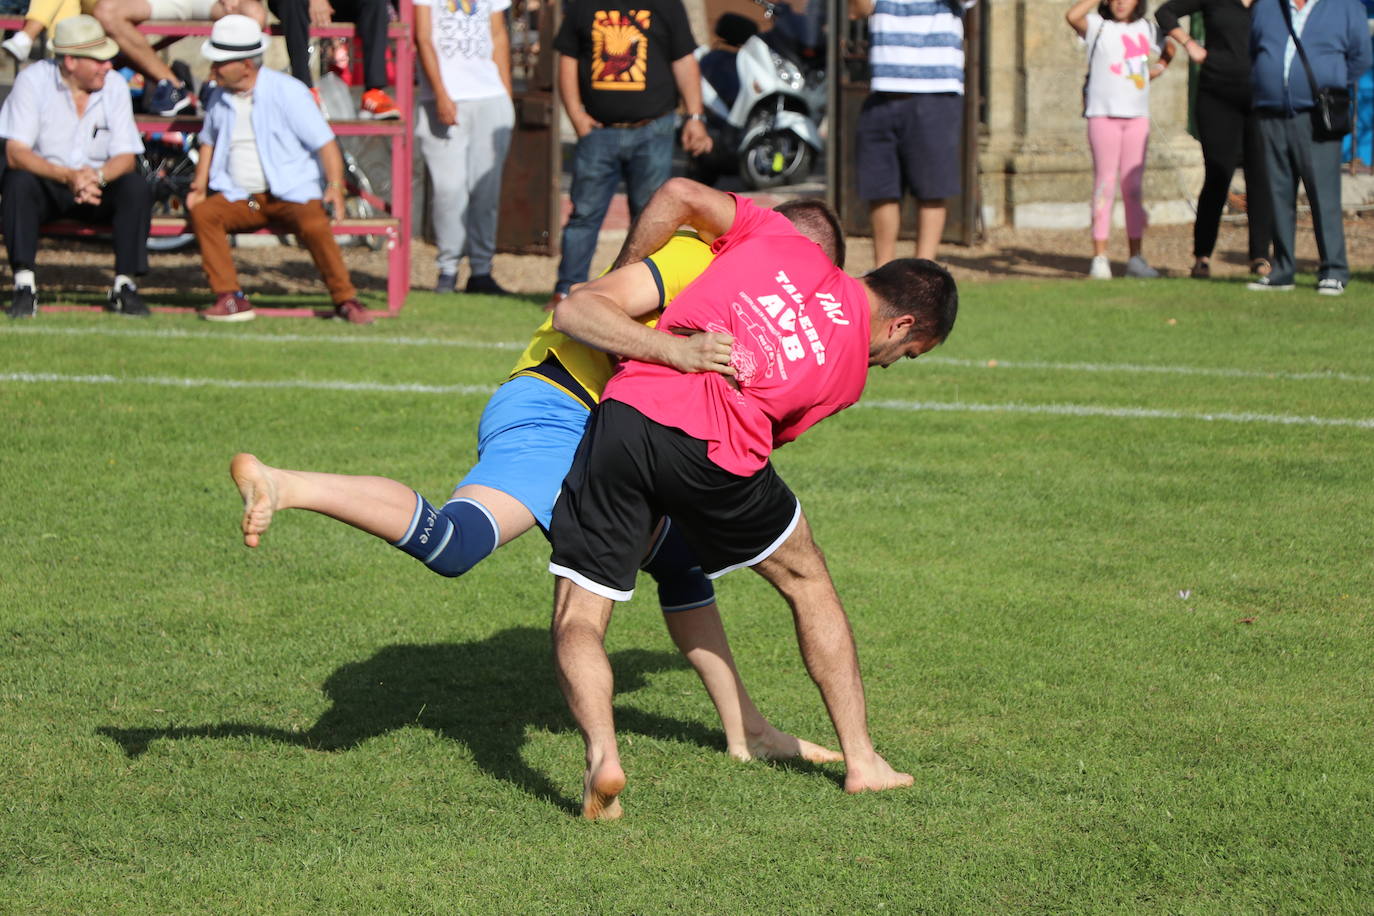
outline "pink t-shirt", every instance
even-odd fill
[[[684,374],[663,366],[627,360],[606,386],[603,398],[627,403],[652,420],[708,442],[708,457],[724,470],[745,477],[764,467],[774,447],[792,440],[822,419],[858,401],[866,382],[869,352],[869,307],[865,287],[834,266],[816,244],[799,233],[785,217],[737,196],[737,213],[731,228],[712,245],[716,260],[672,301],[656,327],[661,333],[677,328],[729,333],[735,338],[732,358],[738,389],[718,373]]]

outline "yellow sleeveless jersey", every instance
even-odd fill
[[[552,356],[595,403],[616,367],[614,358],[556,331],[550,314],[538,329],[512,369],[511,376],[532,375],[557,387],[581,401],[581,395],[538,369]],[[692,233],[678,232],[666,244],[646,260],[659,284],[661,295],[660,311],[707,267],[713,257],[709,246]],[[658,310],[638,319],[652,328],[659,315]]]

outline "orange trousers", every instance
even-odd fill
[[[266,193],[253,195],[246,200],[232,202],[215,192],[189,212],[190,223],[199,243],[203,267],[212,291],[217,295],[234,292],[241,289],[229,241],[229,233],[257,231],[269,226],[293,233],[301,245],[309,251],[335,305],[356,297],[356,290],[350,278],[321,200],[317,199],[301,204],[285,201]]]

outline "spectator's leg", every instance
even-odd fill
[[[1274,215],[1273,204],[1266,167],[1266,154],[1258,116],[1252,112],[1245,115],[1243,128],[1244,160],[1244,172],[1246,184],[1248,236],[1248,254],[1252,262],[1258,259],[1270,259],[1274,229]]]
[[[388,0],[333,0],[334,20],[356,23],[361,46],[365,89],[383,89],[388,85],[386,65],[386,52],[388,45],[386,34],[389,23]]]
[[[1092,202],[1092,232],[1095,254],[1106,254],[1110,232],[1118,169],[1120,162],[1121,131],[1113,119],[1104,117],[1087,118],[1089,143],[1093,158],[1094,178]]]
[[[269,0],[269,9],[279,20],[289,59],[291,75],[309,86],[313,86],[313,79],[310,71],[308,45],[309,13],[307,0]]]
[[[468,122],[471,103],[459,102],[458,124],[451,127],[439,123],[433,102],[419,105],[417,116],[416,135],[432,184],[431,214],[437,247],[437,263],[439,275],[456,275],[459,263],[467,245],[467,214],[472,205],[469,194],[468,160],[473,128]]]
[[[253,231],[266,227],[267,221],[261,210],[250,207],[247,201],[229,202],[219,193],[211,195],[189,212],[189,220],[200,248],[203,268],[212,291],[216,296],[241,290],[240,283],[233,261],[229,239],[230,232]]]
[[[1341,202],[1341,140],[1332,140],[1319,142],[1308,140],[1299,152],[1299,168],[1312,210],[1314,232],[1320,256],[1319,279],[1328,278],[1339,280],[1344,284],[1349,282],[1350,274],[1347,258]]]
[[[356,290],[351,281],[340,250],[321,200],[317,199],[303,204],[297,204],[273,198],[263,209],[271,223],[287,226],[309,252],[330,294],[332,302],[336,305],[356,298]]]
[[[491,274],[497,239],[503,171],[514,130],[514,109],[510,98],[503,95],[472,103],[466,111],[471,112],[476,142],[469,146],[470,196],[466,211],[467,227],[467,253],[472,274],[481,276]]]
[[[869,200],[869,213],[873,236],[874,254],[874,264],[880,266],[894,259],[896,255],[896,244],[900,230],[901,212],[901,199]]]
[[[267,10],[259,0],[239,0],[233,11],[236,14],[248,16],[253,19],[264,29],[267,25]],[[217,20],[230,13],[223,1],[219,0],[210,6],[208,17],[212,20]]]
[[[562,250],[555,291],[567,294],[571,285],[587,281],[601,226],[612,198],[619,184],[620,170],[617,153],[617,135],[621,130],[612,128],[596,128],[580,139],[575,149],[572,171],[571,199],[572,211],[562,234]]]
[[[1204,160],[1204,182],[1199,195],[1193,235],[1193,254],[1196,259],[1210,258],[1215,248],[1220,221],[1236,166],[1240,158],[1245,114],[1229,100],[1200,87],[1196,95],[1195,118]],[[1247,195],[1253,194],[1247,179]]]
[[[1148,220],[1143,201],[1143,180],[1147,156],[1150,124],[1148,117],[1122,119],[1120,173],[1127,234],[1132,256],[1139,255],[1141,244]]]
[[[109,183],[102,194],[102,209],[107,210],[114,230],[115,274],[133,277],[140,276],[148,272],[147,241],[151,224],[152,194],[146,180],[136,172],[130,172]]]
[[[138,29],[137,25],[153,17],[154,11],[149,0],[99,0],[92,13],[100,22],[109,37],[115,41],[134,67],[154,81],[168,80],[177,83],[174,73],[152,48],[148,41]]]
[[[0,222],[12,270],[32,270],[36,260],[40,225],[71,206],[72,194],[65,186],[42,178],[30,172],[15,168],[7,168],[0,183]]]
[[[1269,283],[1277,285],[1292,284],[1295,273],[1295,257],[1297,166],[1290,148],[1290,134],[1299,129],[1310,130],[1310,120],[1306,113],[1296,117],[1264,117],[1259,120],[1265,151],[1264,165],[1270,189],[1271,208],[1273,213],[1273,260]]]
[[[868,203],[876,266],[881,266],[894,258],[900,225],[900,203],[904,192],[902,159],[900,155],[900,107],[881,95],[871,95],[866,99],[859,117],[855,141],[857,164],[858,196]]]
[[[939,244],[942,238],[947,216],[947,202],[943,198],[934,200],[917,200],[918,234],[916,242],[915,257],[931,260],[936,258]],[[891,237],[895,255],[896,231]]]
[[[644,126],[628,132],[630,144],[624,163],[628,202],[631,218],[636,219],[655,192],[671,177],[676,114],[670,113]]]

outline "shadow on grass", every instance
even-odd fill
[[[352,750],[371,738],[408,726],[427,728],[445,738],[465,743],[482,770],[576,815],[581,801],[565,799],[546,775],[527,766],[519,753],[530,728],[561,732],[574,727],[552,673],[550,640],[546,630],[524,627],[504,630],[482,641],[459,644],[399,645],[385,647],[366,660],[342,665],[324,682],[323,691],[333,704],[307,731],[296,731],[236,722],[180,727],[121,728],[103,725],[95,732],[116,742],[130,758],[138,758],[156,740],[256,737],[325,752]],[[617,730],[720,749],[724,741],[719,733],[702,725],[622,707],[616,709]],[[641,688],[653,672],[685,667],[685,661],[675,653],[633,649],[617,652],[611,657],[618,694]]]

